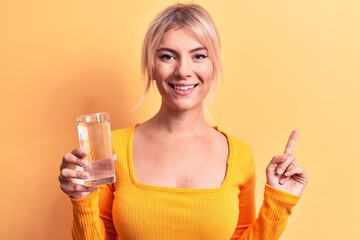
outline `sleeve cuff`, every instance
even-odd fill
[[[300,198],[300,196],[295,195],[282,191],[271,186],[267,184],[266,183],[265,188],[264,197],[273,199],[280,203],[288,205],[292,205],[292,206],[296,205]]]
[[[84,198],[78,199],[74,198],[70,198],[72,204],[74,208],[80,208],[91,207],[95,205],[93,204],[97,204],[98,200],[98,191],[94,191]]]

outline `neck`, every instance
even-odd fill
[[[172,109],[166,108],[163,103],[159,111],[150,121],[152,122],[153,126],[157,128],[162,131],[165,131],[169,133],[182,133],[184,134],[197,132],[209,127],[204,118],[203,110],[202,106],[198,108],[185,111],[179,111]]]

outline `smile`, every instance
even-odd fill
[[[192,89],[196,87],[199,84],[187,85],[180,85],[170,84],[169,82],[169,86],[170,86],[176,90],[183,91],[187,91]]]

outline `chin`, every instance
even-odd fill
[[[173,110],[181,112],[190,111],[202,111],[202,104],[196,104],[192,103],[190,104],[173,104],[171,107]]]

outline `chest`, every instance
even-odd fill
[[[158,185],[143,181],[138,181],[140,170],[136,166],[136,147],[132,138],[118,141],[115,134],[114,142],[114,149],[118,157],[116,172],[117,178],[115,185],[113,208],[113,217],[114,225],[121,239],[127,240],[154,239],[185,239],[198,240],[203,239],[210,240],[231,239],[241,215],[240,205],[247,209],[248,200],[241,204],[239,197],[241,186],[248,182],[248,175],[245,171],[238,171],[248,165],[248,156],[244,150],[240,156],[238,147],[231,138],[227,137],[229,144],[224,143],[223,162],[225,166],[226,177],[220,187],[204,187],[199,189],[192,187],[179,188],[164,185],[168,179],[163,178],[162,171],[170,169],[175,166],[173,162],[167,161],[168,157],[172,158],[171,153],[159,153],[153,154],[149,151],[143,155],[137,154],[145,159],[153,159],[150,157],[156,155],[171,167],[157,168],[156,158],[152,164],[139,161],[140,167],[145,165],[143,172],[157,175],[151,179],[161,180]],[[200,147],[194,143],[184,151],[185,145],[174,145],[170,142],[161,145],[166,148],[176,147],[184,153],[194,151]],[[152,142],[138,146],[144,146],[149,150],[153,150],[159,147]],[[192,159],[195,155],[180,154],[178,151],[174,151],[174,156],[185,155],[185,159]],[[209,151],[210,155],[218,155],[220,151],[214,149],[213,152]],[[201,171],[192,171],[194,175],[203,175]],[[208,158],[201,158],[202,154],[199,154],[199,160]],[[205,144],[211,149],[211,143]],[[214,144],[219,146],[222,144]]]
[[[219,187],[225,178],[227,169],[228,148],[227,144],[220,144],[211,140],[195,139],[181,141],[161,139],[155,139],[151,141],[141,141],[134,142],[132,161],[136,178],[142,183],[150,185],[163,186],[181,188],[212,188]]]
[[[187,191],[171,192],[166,190],[152,189],[134,188],[130,191],[126,191],[125,188],[120,189],[115,193],[114,204],[114,222],[121,239],[192,239],[196,240],[203,239],[211,240],[230,239],[236,227],[239,215],[238,200],[238,189],[234,187],[235,188],[218,191],[191,192],[191,190]]]

